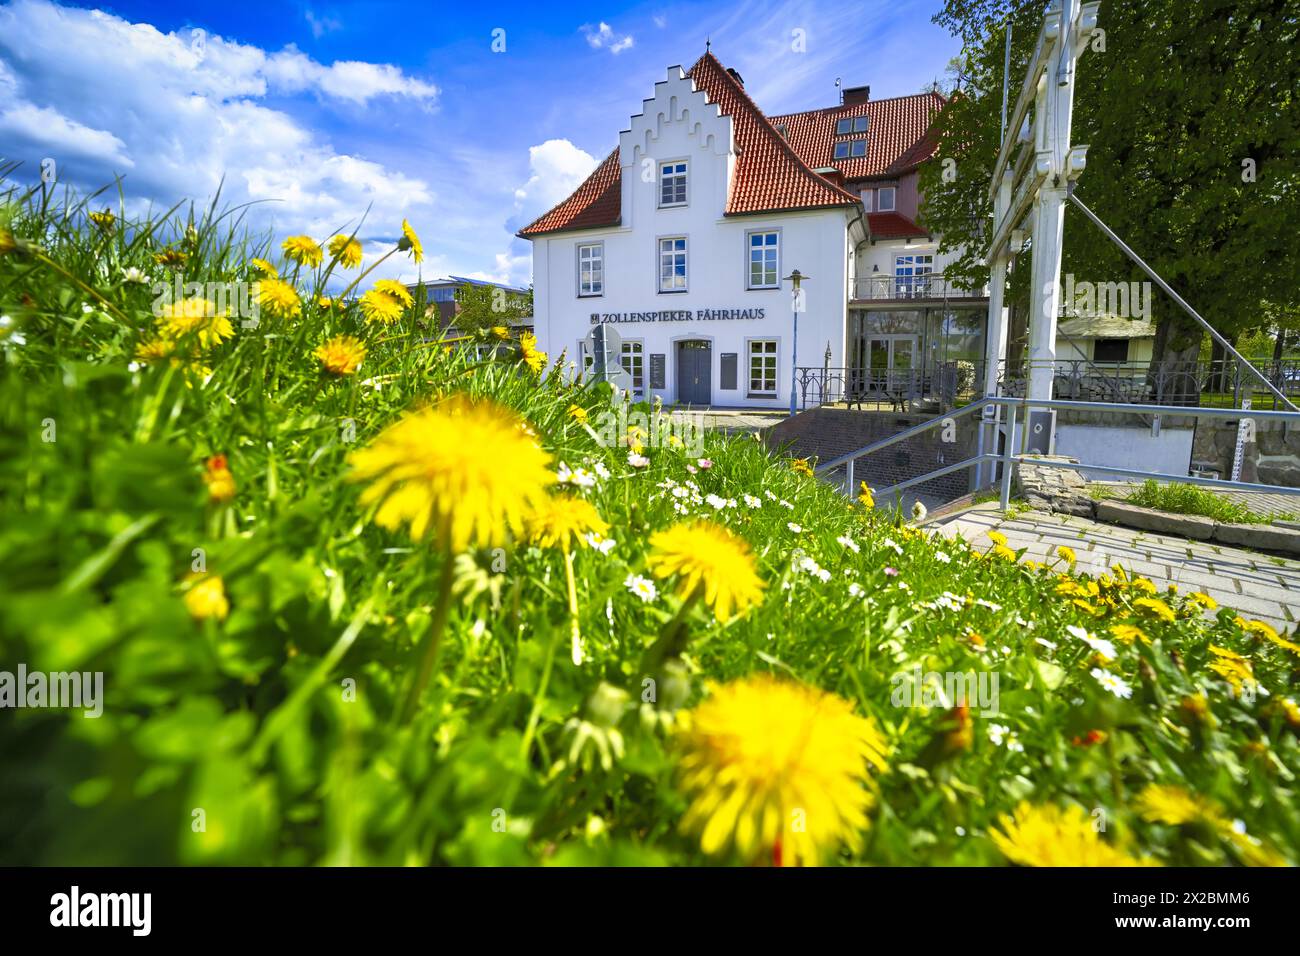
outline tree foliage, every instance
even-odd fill
[[[1300,303],[1300,245],[1294,224],[1300,220],[1300,61],[1294,54],[1300,32],[1300,0],[1104,0],[1098,20],[1105,40],[1095,39],[1079,60],[1072,142],[1090,147],[1076,194],[1208,320],[1227,336],[1261,325],[1267,310],[1293,311]],[[948,0],[935,20],[963,39],[966,85],[939,117],[940,157],[955,159],[957,178],[945,181],[943,162],[928,164],[922,175],[926,223],[943,235],[943,249],[965,248],[951,272],[976,281],[988,277],[982,258],[992,209],[987,189],[999,142],[1005,23],[1013,27],[1010,98],[1013,105],[1038,34],[1045,4],[986,0]],[[1073,210],[1067,217],[1062,269],[1087,281],[1132,281],[1146,278],[1107,237]],[[1165,295],[1156,293],[1157,358],[1195,357],[1203,333]],[[1028,260],[1011,286],[1013,301],[1027,294]]]

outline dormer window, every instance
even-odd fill
[[[877,194],[878,206],[878,210],[882,212],[891,212],[895,210],[896,187],[880,187]]]
[[[837,159],[864,157],[867,151],[867,144],[865,139],[857,139],[853,140],[845,140],[837,142],[834,147],[834,158]]]
[[[660,163],[660,198],[659,207],[682,206],[687,205],[687,164],[685,160]]]
[[[837,136],[848,135],[854,133],[864,133],[868,130],[869,122],[869,117],[863,116],[841,118],[837,121],[835,132]]]

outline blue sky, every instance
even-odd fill
[[[833,105],[837,76],[848,86],[870,83],[875,99],[911,93],[942,73],[959,43],[929,21],[940,0],[876,2],[601,3],[568,13],[537,3],[449,4],[380,2],[121,2],[54,6],[45,0],[14,0],[0,5],[0,156],[26,162],[21,175],[35,178],[42,158],[56,158],[61,182],[94,189],[120,174],[136,207],[209,197],[222,179],[231,202],[257,201],[249,221],[276,233],[349,231],[370,206],[361,234],[369,257],[391,248],[402,216],[408,216],[427,246],[423,276],[466,275],[527,284],[531,270],[528,245],[512,233],[567,194],[616,143],[617,134],[670,65],[690,66],[711,36],[715,55],[744,75],[748,91],[768,114]],[[390,274],[410,279],[417,275],[394,257]]]

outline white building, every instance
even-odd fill
[[[942,278],[936,239],[918,225],[917,168],[935,154],[928,127],[945,100],[935,92],[872,102],[867,86],[846,90],[840,106],[767,118],[746,94],[741,77],[708,52],[688,72],[673,66],[620,135],[618,146],[572,195],[518,233],[533,242],[535,331],[544,350],[576,359],[593,324],[611,322],[623,340],[623,362],[640,397],[692,405],[789,407],[795,354],[789,274],[797,268],[806,278],[797,340],[800,407],[838,397],[922,398],[937,389],[938,371],[958,360],[981,360],[987,299],[951,288]]]

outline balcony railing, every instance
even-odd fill
[[[997,396],[1024,398],[1031,367],[1050,367],[1054,400],[1215,408],[1238,408],[1247,396],[1256,410],[1280,409],[1282,405],[1248,372],[1240,369],[1231,361],[1152,364],[1147,362],[1099,363],[1082,360],[1059,360],[1049,363],[998,362]],[[985,362],[952,361],[908,369],[822,367],[799,367],[795,378],[799,408],[841,404],[867,409],[908,411],[921,404],[949,408],[973,401],[983,394]],[[1262,359],[1252,362],[1288,397],[1300,404],[1300,359],[1278,361]]]
[[[849,280],[849,299],[858,301],[927,300],[940,300],[954,298],[984,298],[986,293],[981,289],[972,290],[949,280],[941,273],[905,276],[878,274],[871,274]]]

